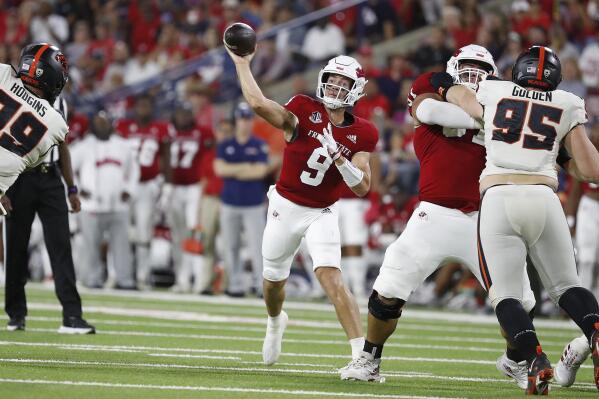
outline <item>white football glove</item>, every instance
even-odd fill
[[[335,140],[332,133],[332,127],[330,121],[327,127],[323,128],[323,134],[316,137],[320,142],[322,146],[326,149],[329,155],[333,161],[337,160],[341,155],[341,149]]]
[[[466,134],[466,129],[464,128],[455,128],[443,127],[443,135],[446,137],[461,137]]]

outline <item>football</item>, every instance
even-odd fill
[[[238,56],[244,56],[254,52],[256,45],[256,33],[249,25],[237,22],[226,28],[223,39],[225,46]]]

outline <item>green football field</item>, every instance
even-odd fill
[[[3,324],[0,333],[0,398],[144,398],[432,398],[520,398],[524,392],[495,370],[495,360],[503,351],[503,342],[498,333],[494,317],[441,311],[429,311],[411,308],[406,309],[395,334],[385,347],[382,371],[387,381],[383,384],[340,380],[336,370],[348,363],[350,350],[330,304],[290,301],[285,305],[291,321],[284,338],[283,353],[278,364],[268,367],[261,364],[261,349],[265,318],[262,302],[256,299],[234,300],[223,297],[199,297],[157,292],[131,293],[100,291],[82,291],[86,319],[97,326],[98,334],[89,336],[67,336],[56,333],[62,315],[51,286],[31,285],[28,289],[29,313],[26,332],[6,332]],[[536,324],[545,350],[553,363],[557,362],[564,344],[577,335],[579,331],[563,320],[539,320]],[[551,396],[565,398],[597,397],[590,359],[579,372],[578,381],[572,388],[552,387]]]

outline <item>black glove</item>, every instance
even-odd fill
[[[446,72],[438,72],[432,74],[429,79],[430,83],[438,94],[446,101],[447,90],[455,84],[451,75]]]

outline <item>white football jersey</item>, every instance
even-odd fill
[[[0,191],[5,192],[25,169],[34,166],[40,162],[48,151],[55,145],[63,141],[68,133],[68,127],[62,115],[46,100],[38,97],[26,89],[21,81],[9,65],[0,64]]]
[[[584,100],[574,94],[561,90],[545,92],[526,89],[510,81],[494,80],[486,80],[479,83],[476,100],[484,107],[484,125],[486,156],[486,166],[481,175],[481,179],[489,175],[504,174],[523,174],[542,175],[557,179],[556,162],[561,140],[576,126],[587,122]]]

